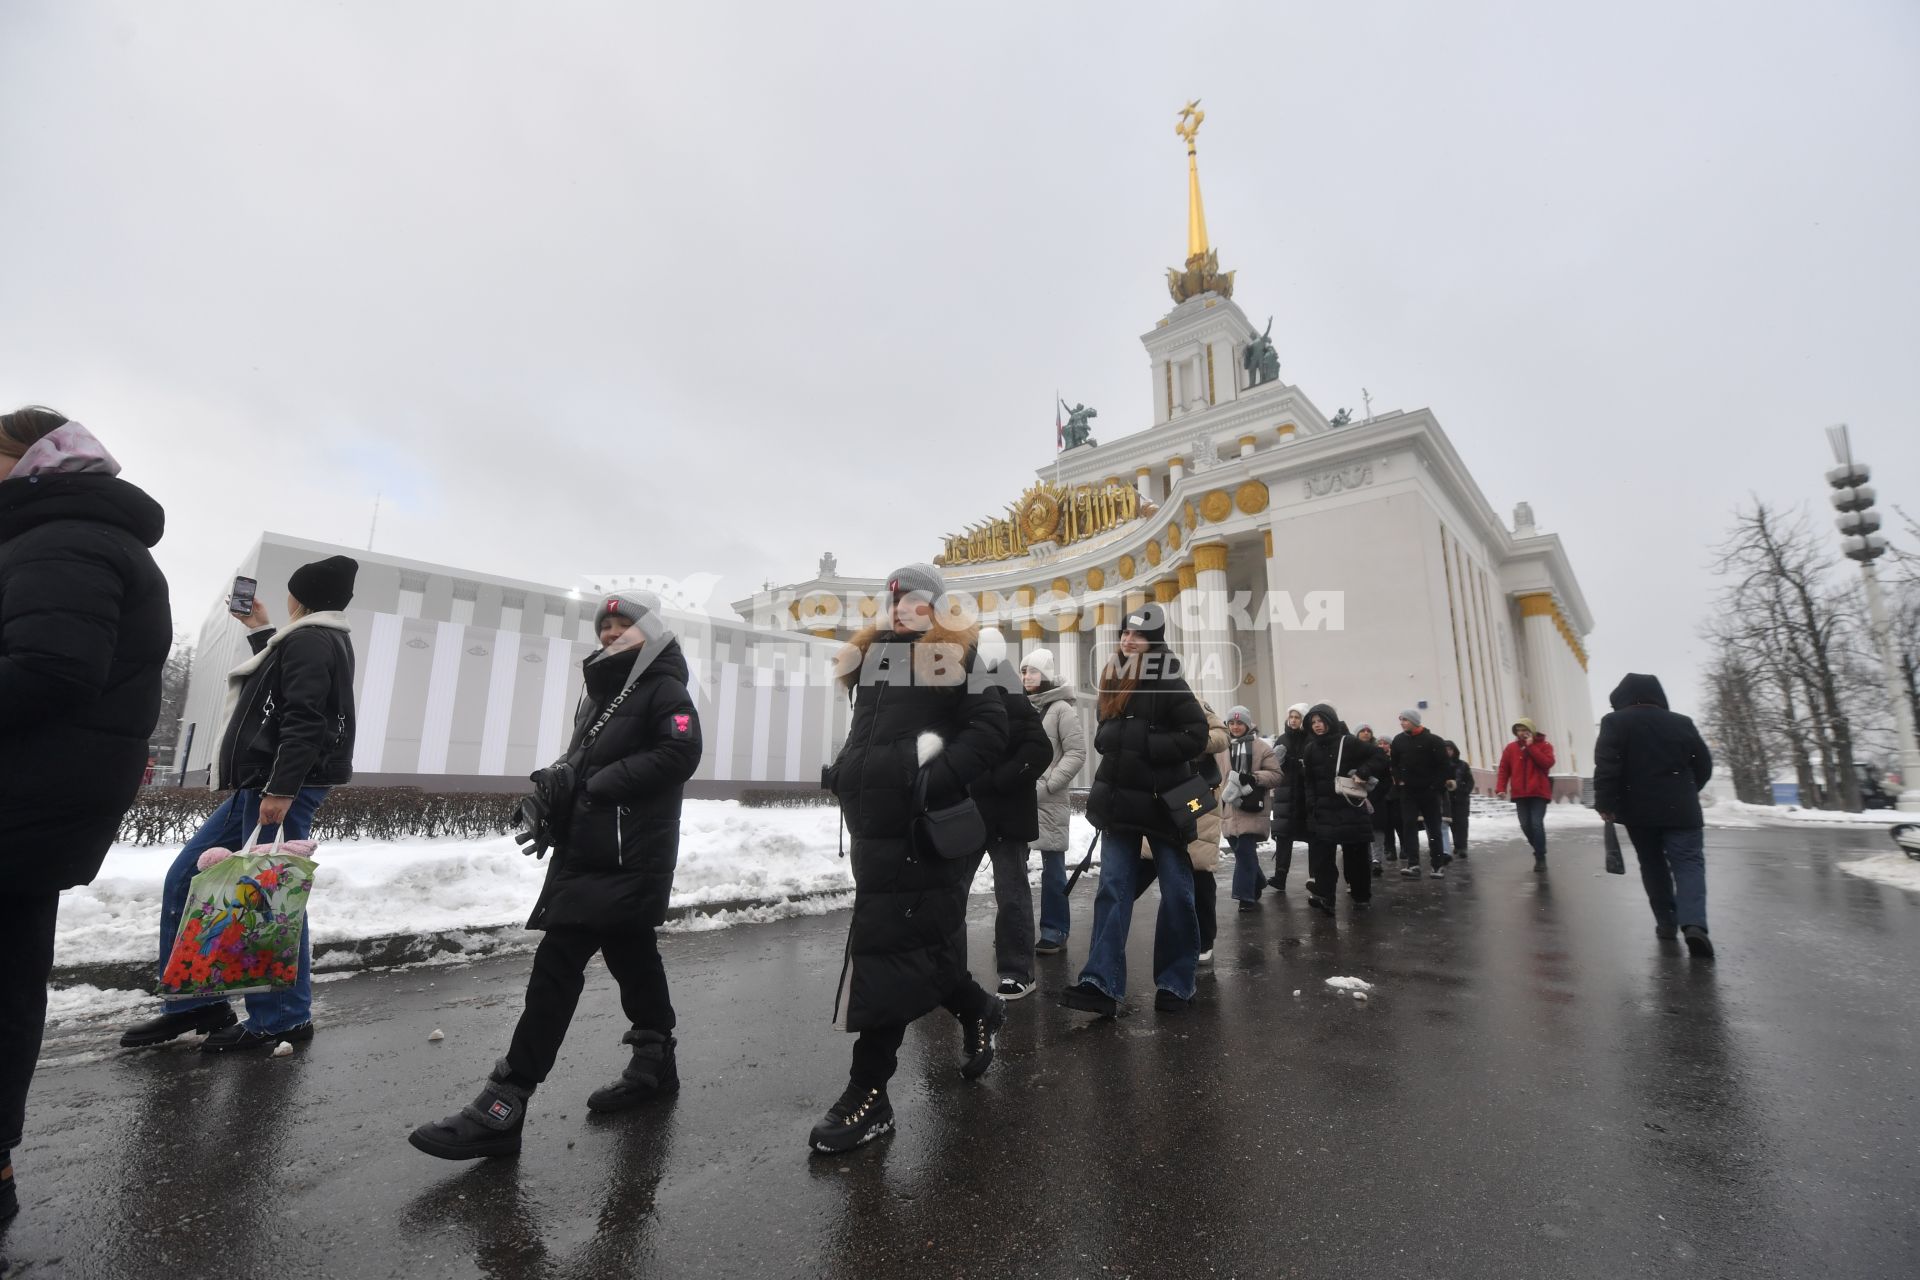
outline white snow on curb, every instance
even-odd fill
[[[1856,876],[1920,893],[1920,862],[1908,857],[1902,852],[1894,851],[1859,860],[1837,864],[1842,871]]]
[[[395,842],[343,842],[321,845],[316,891],[309,909],[314,939],[322,943],[512,927],[523,924],[539,892],[548,864],[522,855],[511,838],[474,841],[421,839]],[[834,807],[746,808],[736,802],[690,800],[685,803],[671,905],[696,911],[667,927],[672,931],[692,932],[842,909],[853,886],[850,863],[839,856],[839,813]],[[115,846],[94,883],[63,893],[54,959],[58,967],[149,961],[157,954],[159,903],[163,879],[178,849]],[[1076,866],[1093,832],[1076,816],[1068,866]],[[984,859],[973,891],[991,893],[991,867]]]

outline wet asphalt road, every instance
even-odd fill
[[[1558,835],[1546,878],[1517,843],[1489,843],[1445,882],[1384,882],[1372,916],[1330,922],[1307,911],[1301,889],[1249,916],[1224,901],[1216,965],[1189,1014],[1152,1011],[1149,900],[1136,918],[1130,1010],[1099,1024],[1055,1005],[1083,953],[1091,885],[1082,883],[1070,957],[1042,961],[1042,992],[1014,1006],[998,1063],[978,1085],[960,1080],[956,1024],[935,1014],[911,1033],[893,1090],[900,1131],[850,1158],[809,1159],[804,1135],[842,1086],[850,1040],[827,1025],[845,914],[664,939],[680,1019],[682,1094],[651,1112],[590,1120],[583,1099],[621,1065],[616,994],[598,964],[554,1077],[534,1100],[525,1153],[516,1161],[444,1165],[405,1145],[409,1127],[457,1108],[501,1051],[519,1006],[526,956],[349,978],[321,987],[318,1038],[290,1059],[215,1059],[187,1051],[89,1056],[70,1032],[50,1043],[17,1164],[25,1210],[3,1240],[12,1275],[89,1277],[1114,1276],[1911,1276],[1919,1273],[1920,897],[1839,873],[1836,862],[1885,847],[1883,833],[1711,830],[1708,841],[1716,965],[1655,941],[1636,877],[1603,877],[1597,834]],[[1379,984],[1364,1006],[1323,987],[1336,974]],[[974,957],[989,955],[988,902],[976,898]]]

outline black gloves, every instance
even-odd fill
[[[555,807],[571,795],[575,785],[575,772],[570,763],[563,760],[546,768],[535,771],[530,777],[539,795],[547,802],[549,808]]]
[[[1252,772],[1243,770],[1239,772],[1238,777],[1243,787],[1251,789],[1256,786],[1255,778]]]
[[[523,854],[542,859],[550,847],[549,806],[543,794],[537,792],[521,800],[515,815],[513,839],[520,847]]]

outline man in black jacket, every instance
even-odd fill
[[[1400,813],[1400,841],[1407,865],[1400,872],[1404,878],[1418,878],[1422,874],[1418,864],[1418,827],[1425,824],[1431,873],[1435,878],[1444,876],[1446,864],[1451,860],[1444,847],[1442,829],[1445,796],[1456,787],[1444,740],[1424,727],[1420,711],[1408,708],[1399,715],[1401,730],[1391,744],[1391,767]]]
[[[1683,932],[1690,953],[1709,958],[1715,953],[1707,930],[1702,811],[1697,794],[1712,776],[1712,755],[1690,718],[1671,711],[1657,676],[1629,673],[1609,696],[1613,710],[1601,720],[1595,747],[1595,806],[1605,820],[1623,823],[1635,850],[1659,938],[1670,939]]]
[[[1019,684],[1015,668],[1003,660],[1006,642],[997,629],[983,629],[978,646],[981,669],[1008,714],[1008,743],[1001,760],[969,789],[989,829],[986,854],[991,858],[996,899],[995,958],[999,978],[997,994],[1008,1001],[1022,998],[1034,991],[1034,909],[1028,868],[1030,843],[1039,836],[1037,796],[1033,785],[1052,762],[1052,747],[1039,714]]]
[[[599,952],[619,987],[632,1057],[619,1079],[589,1095],[587,1106],[598,1113],[626,1111],[678,1091],[676,1019],[654,930],[665,921],[675,869],[684,785],[697,768],[703,752],[698,715],[688,690],[689,669],[676,638],[664,625],[657,598],[644,594],[606,599],[595,620],[601,647],[584,664],[584,687],[567,756],[533,776],[547,804],[542,830],[522,835],[523,852],[542,855],[551,839],[554,856],[527,927],[545,932],[534,958],[525,1004],[508,1049],[473,1102],[440,1122],[422,1125],[409,1136],[413,1147],[443,1159],[460,1160],[519,1153],[527,1101],[551,1072],[583,988],[586,965]]]
[[[36,406],[0,416],[0,993],[0,1224],[18,1211],[10,1154],[21,1138],[27,1097],[42,1042],[60,891],[93,880],[141,783],[151,734],[160,711],[162,672],[173,637],[167,583],[149,554],[164,530],[164,512],[150,496],[118,476],[119,465],[84,425]]]
[[[289,625],[276,631],[262,602],[255,598],[248,612],[234,614],[247,628],[252,655],[229,673],[223,730],[211,769],[214,788],[233,791],[186,844],[164,877],[158,961],[163,972],[185,911],[199,856],[211,848],[241,851],[256,832],[258,842],[307,838],[315,814],[331,788],[351,781],[355,734],[353,686],[355,660],[346,610],[351,601],[359,564],[348,557],[335,556],[296,568],[288,582]],[[289,988],[244,996],[248,1020],[239,1023],[224,995],[169,1001],[164,1013],[128,1027],[119,1041],[126,1048],[157,1046],[189,1033],[208,1033],[202,1052],[271,1049],[281,1043],[312,1040],[310,940],[303,925],[295,983]]]

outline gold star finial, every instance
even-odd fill
[[[1197,133],[1205,118],[1205,114],[1200,108],[1200,100],[1196,99],[1188,102],[1179,113],[1179,121],[1176,125],[1176,134],[1186,140],[1190,152],[1194,150]]]

